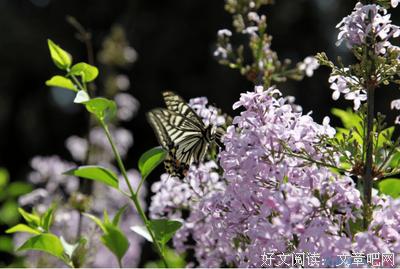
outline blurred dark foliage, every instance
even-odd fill
[[[220,66],[213,57],[217,29],[231,28],[231,18],[224,10],[224,0],[195,1],[181,0],[168,1],[164,0],[124,0],[114,1],[102,0],[70,1],[44,0],[0,0],[0,167],[6,167],[10,172],[11,180],[24,180],[29,169],[29,160],[35,155],[48,155],[57,154],[66,159],[71,159],[64,145],[65,139],[72,134],[83,135],[87,127],[85,112],[78,105],[61,106],[56,104],[50,90],[43,83],[57,72],[49,56],[46,39],[51,38],[74,56],[75,61],[87,59],[85,46],[74,37],[75,30],[65,21],[66,15],[71,15],[92,32],[95,53],[100,49],[102,41],[114,24],[120,24],[125,30],[130,43],[138,51],[139,59],[127,73],[131,81],[131,93],[141,102],[140,115],[124,126],[134,132],[135,143],[126,161],[127,168],[135,167],[139,154],[158,143],[145,119],[145,112],[152,108],[162,105],[161,91],[168,89],[175,91],[187,99],[198,96],[207,96],[210,102],[232,115],[238,114],[232,110],[232,105],[239,97],[240,93],[252,89],[252,85],[236,71]],[[275,5],[265,8],[269,32],[273,37],[273,47],[281,58],[289,58],[296,62],[323,50],[332,58],[341,55],[345,63],[353,60],[343,45],[339,48],[334,45],[338,31],[334,27],[343,17],[350,13],[356,1],[342,0],[277,0]],[[306,78],[301,82],[289,82],[278,86],[285,94],[294,95],[305,112],[312,110],[316,120],[321,122],[324,116],[330,115],[330,108],[352,106],[350,102],[332,102],[328,81],[329,70],[321,67],[312,78]],[[384,88],[377,96],[377,109],[388,114],[388,122],[393,122],[395,114],[389,109],[391,99],[398,98],[395,89]],[[393,10],[393,22],[400,24],[399,12]],[[336,119],[332,124],[339,124]]]

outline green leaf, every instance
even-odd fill
[[[382,180],[379,184],[379,188],[380,192],[390,196],[395,199],[399,197],[400,197],[400,179],[396,178],[389,178]]]
[[[52,41],[48,38],[48,45],[52,59],[55,64],[59,69],[66,70],[71,66],[72,62],[72,58],[69,53],[62,49]]]
[[[44,83],[48,86],[58,87],[68,89],[76,92],[78,91],[77,89],[71,80],[62,76],[58,75],[55,76],[54,76],[49,80],[48,80]]]
[[[101,229],[105,234],[106,230],[104,226],[102,221],[97,217],[91,214],[87,213],[82,213],[82,214],[90,219],[96,223]]]
[[[114,117],[116,113],[117,107],[114,101],[105,98],[99,97],[98,98],[94,98],[84,103],[88,111],[93,114],[102,122],[106,120],[108,120]]]
[[[12,182],[7,188],[7,195],[10,197],[17,197],[30,192],[32,191],[32,185],[28,183],[24,182],[16,181],[17,182]]]
[[[106,232],[101,238],[102,243],[117,257],[120,262],[122,259],[129,247],[129,242],[128,240],[122,231],[117,227],[110,223],[104,225]]]
[[[29,213],[22,209],[23,208],[18,208],[18,211],[20,214],[31,227],[39,227],[40,225],[40,218],[37,214]]]
[[[112,225],[118,226],[122,215],[126,210],[128,207],[128,205],[125,205],[119,209],[115,215],[112,222],[114,224]]]
[[[363,227],[363,219],[359,218],[354,221],[353,220],[349,220],[349,224],[350,230],[352,234],[353,235],[354,235],[359,232],[365,231],[365,229]]]
[[[346,110],[339,109],[334,107],[331,111],[333,115],[334,115],[340,118],[343,124],[346,129],[350,129],[354,127],[358,130],[361,135],[363,132],[361,124],[361,120],[360,116],[353,112],[350,108]]]
[[[130,229],[134,232],[143,237],[148,241],[151,242],[153,242],[152,238],[146,227],[143,225],[135,225],[130,227]]]
[[[78,104],[88,102],[90,99],[90,97],[86,91],[82,90],[78,91],[75,98],[73,102]]]
[[[103,213],[103,225],[105,224],[109,224],[111,223],[109,218],[107,210],[104,208]]]
[[[56,204],[52,204],[43,215],[41,218],[41,227],[47,232],[48,232],[53,222],[53,218],[55,209],[56,208]]]
[[[88,250],[87,246],[86,248],[87,240],[84,238],[80,238],[77,244],[77,246],[74,250],[71,257],[72,264],[74,265],[74,268],[81,268],[84,263]]]
[[[0,224],[6,224],[10,226],[15,224],[18,222],[19,218],[18,209],[18,205],[16,201],[12,199],[8,200],[6,200],[0,207]]]
[[[395,127],[393,126],[388,128],[387,128],[383,130],[379,133],[378,139],[377,148],[379,148],[383,147],[386,143],[391,142],[390,138],[391,138],[395,129]]]
[[[164,160],[166,155],[166,151],[161,147],[155,147],[151,149],[142,154],[138,162],[138,167],[140,171],[143,178],[147,178],[148,175]]]
[[[185,257],[182,255],[178,255],[173,249],[167,248],[166,247],[164,254],[165,260],[166,258],[167,263],[170,268],[185,268],[186,266]],[[148,262],[143,266],[146,268],[165,268],[164,262],[162,260],[159,260],[155,261]]]
[[[9,174],[7,170],[3,168],[0,168],[0,190],[2,190],[7,184],[9,180]]]
[[[110,170],[101,166],[89,165],[87,166],[81,166],[77,168],[66,171],[64,174],[77,176],[80,177],[97,181],[101,182],[105,184],[114,188],[118,189],[118,178],[116,174]]]
[[[33,234],[40,234],[41,232],[28,226],[24,224],[18,224],[14,226],[5,231],[7,233],[25,232]]]
[[[71,244],[66,241],[63,237],[64,236],[60,236],[60,241],[63,247],[65,254],[66,254],[70,257],[71,257],[73,252],[78,245],[78,243],[76,244]]]
[[[397,168],[399,166],[400,162],[400,151],[397,149],[395,153],[394,152],[391,158],[390,157],[389,167],[393,168]]]
[[[11,254],[13,253],[14,247],[12,238],[9,236],[0,236],[0,251],[3,252],[7,252]]]
[[[164,245],[173,237],[177,230],[181,228],[182,224],[181,222],[172,220],[162,219],[156,219],[154,220],[150,220],[149,224],[151,229],[154,233],[155,239],[163,245]]]
[[[83,245],[83,247],[86,243],[88,241],[84,238],[80,238],[77,243],[73,244],[68,243],[61,235],[60,240],[60,241],[64,249],[65,254],[71,259],[74,257],[76,251]]]
[[[81,76],[83,82],[90,82],[92,81],[98,76],[99,72],[97,68],[96,67],[83,62],[81,62],[76,64],[71,68],[70,73],[72,75]]]
[[[43,251],[61,259],[64,260],[63,253],[64,255],[64,249],[58,237],[53,234],[48,233],[44,233],[39,235],[38,235],[31,238],[26,241],[22,246],[18,248],[18,251],[31,250]]]

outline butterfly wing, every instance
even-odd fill
[[[173,146],[176,150],[176,159],[189,164],[194,161],[198,162],[205,155],[201,153],[205,151],[203,148],[207,144],[204,138],[204,130],[203,126],[198,126],[195,121],[170,110],[158,108],[148,112],[147,116],[149,121],[156,133],[159,142],[166,150],[170,150]]]
[[[183,98],[173,92],[169,91],[164,91],[163,94],[164,101],[166,105],[168,110],[174,111],[189,119],[200,128],[204,129],[204,124],[202,120],[186,102]]]
[[[199,116],[187,104],[180,96],[170,92],[164,92],[163,94],[167,109],[160,108],[154,109],[147,113],[147,118],[154,130],[161,146],[168,151],[167,157],[164,163],[167,171],[172,175],[177,175],[181,178],[183,178],[190,164],[194,162],[201,162],[206,154],[209,143],[205,135],[207,133],[204,124]]]
[[[167,130],[168,125],[165,124],[165,116],[159,116],[163,114],[163,113],[161,109],[154,109],[146,114],[148,121],[152,127],[155,132],[157,139],[159,143],[164,149],[168,150],[175,145],[173,143]]]

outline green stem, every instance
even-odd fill
[[[302,159],[311,163],[313,163],[317,165],[329,168],[335,169],[343,173],[349,172],[351,172],[347,170],[336,166],[331,164],[326,163],[304,156],[303,156],[299,154],[291,153],[288,148],[284,148],[288,151],[283,153],[286,155],[288,155],[288,156],[297,158]]]
[[[146,177],[142,177],[142,178],[138,186],[135,194],[136,194],[137,197],[139,194],[139,192],[143,184],[146,179]]]
[[[74,82],[78,87],[80,90],[88,91],[85,89],[87,88],[83,86],[76,77],[77,76],[71,75],[70,76]],[[67,70],[68,72],[70,71],[68,70]]]
[[[138,198],[137,192],[135,193],[127,175],[126,170],[123,163],[119,153],[112,138],[111,134],[107,126],[104,121],[100,121],[101,126],[104,130],[106,134],[108,140],[111,146],[117,162],[118,166],[127,185],[131,195],[130,197],[134,204],[152,239],[153,243],[156,247],[159,254],[163,261],[165,266],[168,268],[168,265],[165,258],[161,247],[155,237],[150,227],[148,219],[141,206],[140,202]]]
[[[363,225],[365,229],[367,229],[371,218],[371,205],[372,187],[373,175],[372,177],[373,159],[373,131],[374,109],[374,98],[375,86],[372,84],[367,87],[367,119],[366,144],[366,150],[364,172],[363,178],[364,180],[363,184],[364,188],[364,216]]]

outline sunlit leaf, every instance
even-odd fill
[[[57,67],[63,70],[67,70],[71,65],[72,61],[72,58],[69,53],[59,47],[59,46],[49,39],[48,40],[48,45],[50,52],[51,57],[53,61]]]
[[[333,115],[334,115],[340,118],[343,124],[346,129],[356,128],[359,132],[362,135],[363,131],[361,124],[362,121],[360,117],[350,109],[346,110],[339,109],[334,107],[331,111]]]
[[[135,225],[130,227],[130,229],[134,232],[143,237],[150,242],[153,242],[152,238],[147,229],[144,225]]]
[[[55,76],[54,76],[49,80],[48,80],[44,83],[48,86],[58,87],[68,89],[76,92],[78,91],[77,89],[71,80],[62,76],[58,75]]]
[[[143,178],[147,178],[148,175],[164,160],[166,155],[166,151],[161,147],[155,147],[151,149],[142,154],[138,162],[138,167],[140,171]]]
[[[102,230],[105,234],[106,230],[104,226],[102,220],[97,217],[91,214],[87,213],[82,213],[82,214],[90,219],[98,225],[101,230]]]
[[[78,104],[88,102],[90,99],[90,97],[86,91],[82,90],[78,91],[75,98],[73,102]]]
[[[400,165],[400,151],[398,150],[395,151],[397,152],[394,152],[390,160],[389,167],[396,168]]]
[[[10,233],[23,232],[34,234],[40,234],[41,232],[28,226],[24,224],[18,224],[12,227],[7,230],[6,229],[6,233]]]
[[[77,168],[66,171],[64,174],[77,176],[80,177],[97,181],[101,182],[105,184],[114,188],[118,189],[118,178],[116,174],[112,171],[108,169],[101,166],[90,165],[88,166],[81,166]]]
[[[9,174],[7,170],[3,168],[0,168],[0,191],[6,186],[9,180]]]
[[[72,244],[68,242],[61,236],[60,239],[60,241],[64,249],[65,254],[70,258],[71,258],[74,256],[74,252],[76,252],[76,251],[81,245],[85,245],[87,241],[85,238],[80,238],[77,243],[73,244]]]
[[[377,148],[381,148],[386,143],[391,142],[390,139],[392,136],[395,129],[395,127],[393,126],[388,128],[387,128],[380,132],[378,138]]]
[[[18,211],[20,214],[31,227],[39,227],[40,225],[40,216],[34,213],[29,213],[24,210],[25,209],[19,208],[18,207]]]
[[[20,251],[29,250],[33,250],[42,251],[50,254],[61,259],[63,259],[64,249],[58,237],[52,234],[48,233],[44,233],[39,235],[38,235],[31,238],[26,241],[22,246],[17,249]]]
[[[125,211],[128,207],[128,205],[124,205],[126,206],[121,207],[117,212],[114,217],[112,223],[116,226],[118,226],[123,213],[125,212]]]
[[[56,204],[52,204],[42,216],[41,219],[41,226],[45,231],[49,231],[50,228],[53,222],[54,213],[56,206]]]
[[[382,180],[379,184],[379,188],[380,192],[390,196],[395,199],[399,197],[400,197],[400,179],[396,178],[389,178]]]
[[[114,101],[105,98],[99,97],[98,98],[94,98],[84,103],[88,111],[93,114],[101,121],[103,121],[111,119],[115,116],[117,107]]]
[[[150,220],[149,224],[151,229],[154,233],[155,239],[163,245],[164,245],[173,237],[177,230],[181,228],[182,224],[181,222],[173,220],[161,219],[156,219],[154,220]]]
[[[0,207],[0,224],[14,225],[14,224],[18,222],[19,218],[18,209],[18,205],[16,201],[14,200],[6,200]]]
[[[24,182],[17,181],[15,182],[10,183],[6,189],[7,191],[7,195],[10,197],[17,197],[24,194],[28,193],[32,191],[32,185],[28,183]]]
[[[101,240],[104,245],[121,261],[122,259],[129,247],[129,242],[128,240],[122,231],[117,227],[110,223],[105,223],[104,226],[106,230],[105,234],[101,237]]]
[[[81,62],[72,66],[70,73],[72,75],[80,76],[82,77],[82,81],[87,82],[93,81],[98,75],[99,72],[97,68],[96,67],[83,62]]]

